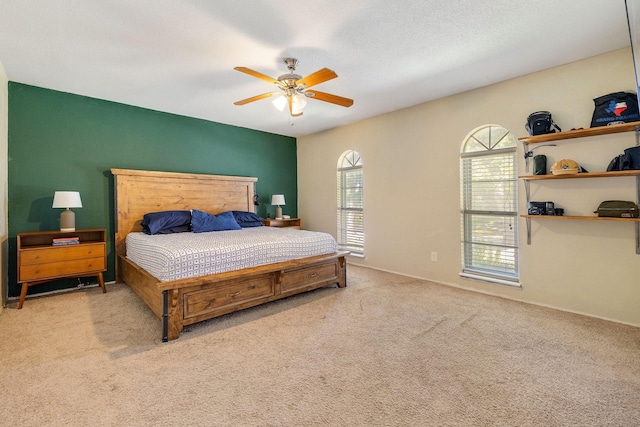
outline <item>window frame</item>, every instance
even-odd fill
[[[461,144],[460,161],[461,267],[460,276],[511,286],[521,286],[519,282],[519,238],[518,215],[517,138],[506,129],[496,124],[486,124],[478,127],[470,132]],[[490,175],[481,175],[487,171],[474,175],[473,160],[480,160],[474,164],[476,168],[492,168],[506,169],[509,173],[496,178],[487,179]],[[493,232],[487,233],[487,228],[481,229],[479,224],[484,224],[488,226],[494,224]],[[506,206],[504,209],[486,208],[493,203]],[[496,191],[486,192],[490,184],[496,184]],[[501,235],[497,230],[508,226],[509,231]],[[494,128],[498,137],[492,141]],[[487,206],[480,203],[485,197]],[[490,163],[492,157],[497,163]],[[480,189],[474,192],[474,186]],[[483,139],[476,136],[484,135]]]
[[[351,251],[351,255],[364,257],[364,171],[362,157],[358,151],[354,150],[346,150],[339,158],[337,164],[337,223],[336,238],[339,249]],[[353,180],[348,175],[354,172],[358,174],[355,180],[356,185],[351,187],[347,184]],[[350,198],[349,193],[359,193],[359,195]]]

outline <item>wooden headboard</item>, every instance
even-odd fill
[[[141,223],[144,213],[168,210],[185,210],[196,209],[214,214],[230,210],[237,210],[254,212],[254,188],[257,178],[253,177],[244,177],[198,174],[119,169],[111,168],[115,183],[115,205],[116,215],[115,226],[116,230],[115,239],[116,256],[125,255],[125,238],[128,233],[142,230]]]

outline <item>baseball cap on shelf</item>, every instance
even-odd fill
[[[562,175],[577,174],[581,169],[577,162],[573,160],[569,159],[563,159],[554,163],[552,167],[551,166],[551,171],[553,175]]]

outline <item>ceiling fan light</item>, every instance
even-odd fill
[[[272,102],[275,107],[280,111],[283,111],[285,107],[287,104],[287,100],[285,96],[284,95],[280,95],[275,98]]]
[[[303,96],[299,94],[295,94],[292,98],[292,114],[297,115],[295,114],[300,114],[307,104],[307,100]]]

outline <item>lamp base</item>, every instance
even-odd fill
[[[275,212],[275,218],[278,219],[282,219],[282,208],[279,206],[277,206]]]
[[[65,232],[70,232],[75,231],[75,213],[67,208],[67,209],[62,212],[60,216],[60,231]]]

